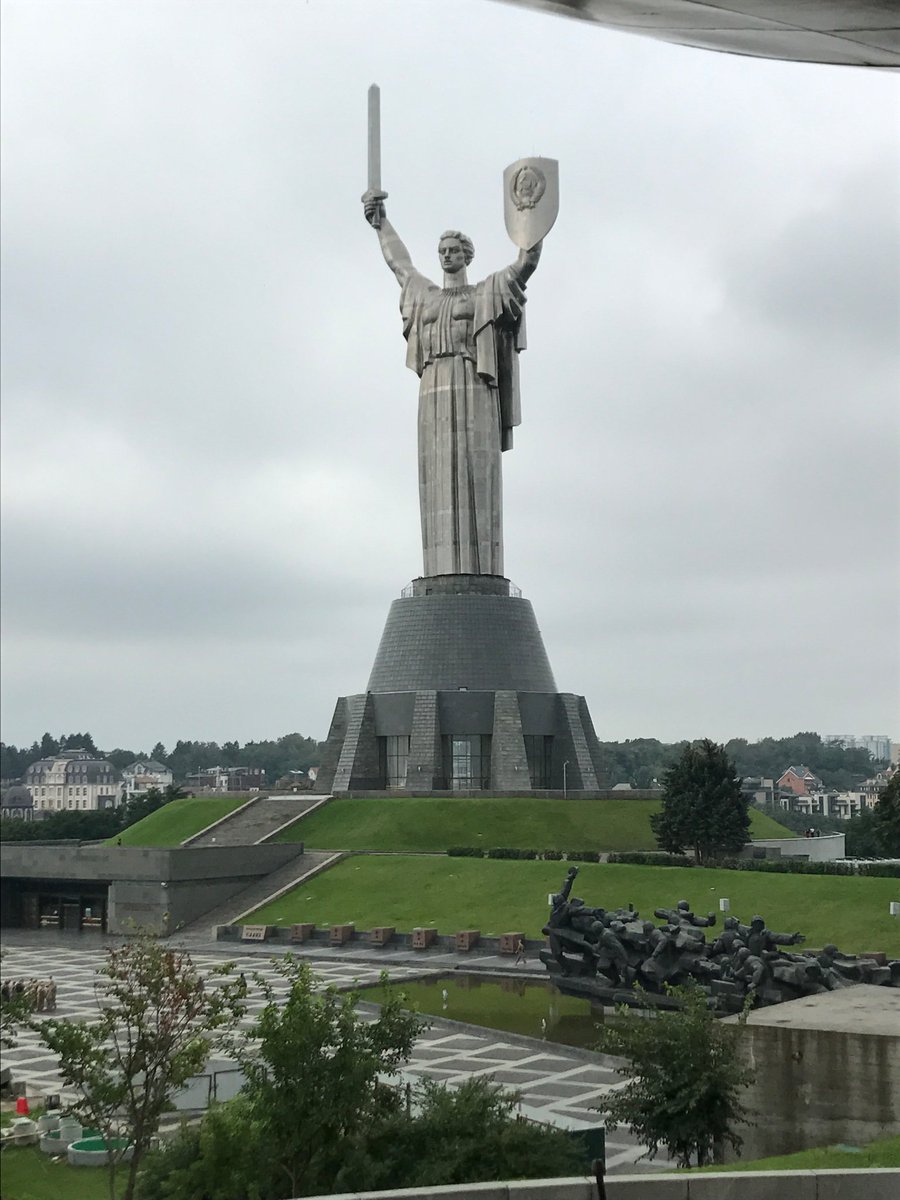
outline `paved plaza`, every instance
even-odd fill
[[[563,1128],[578,1129],[599,1124],[596,1102],[613,1087],[621,1086],[621,1079],[601,1056],[567,1047],[429,1017],[432,1025],[419,1036],[404,1076],[427,1077],[454,1087],[475,1076],[487,1076],[520,1093],[522,1114]],[[3,938],[3,978],[53,978],[57,985],[57,1016],[90,1020],[97,1011],[93,976],[104,959],[105,940],[18,931]],[[376,983],[384,970],[394,982],[442,973],[457,965],[455,955],[429,957],[385,959],[370,952],[349,958],[346,953],[297,948],[293,952],[310,963],[317,985],[345,990]],[[34,1032],[19,1031],[15,1048],[4,1051],[4,1064],[11,1067],[14,1080],[24,1082],[29,1097],[57,1093],[66,1098],[56,1060]],[[276,993],[287,991],[287,984],[276,972],[271,958],[282,951],[272,947],[237,944],[228,948],[208,942],[187,947],[201,972],[228,960],[249,979],[255,971],[267,978]],[[607,1139],[608,1170],[652,1169],[648,1162],[636,1163],[643,1151],[627,1131],[619,1129]],[[250,993],[244,1025],[249,1028],[265,1001],[259,989]]]

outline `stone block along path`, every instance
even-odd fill
[[[609,1090],[623,1085],[611,1059],[583,1050],[430,1017],[430,1027],[421,1032],[403,1076],[408,1079],[431,1078],[453,1087],[474,1076],[487,1076],[520,1093],[522,1115],[568,1129],[583,1129],[601,1123],[596,1104]],[[54,978],[57,985],[57,1010],[53,1016],[89,1020],[98,1012],[93,980],[112,939],[6,930],[3,940],[3,978]],[[350,956],[296,947],[291,952],[310,963],[317,985],[345,990],[376,983],[384,970],[393,982],[446,972],[448,964],[441,955],[440,961],[415,959],[388,962],[371,952]],[[69,1095],[62,1085],[55,1056],[43,1046],[36,1032],[19,1030],[16,1047],[4,1051],[4,1065],[11,1067],[13,1082],[24,1082],[29,1098],[52,1094]],[[288,985],[275,974],[272,958],[284,952],[271,945],[236,944],[230,954],[220,944],[185,944],[201,973],[227,960],[248,977],[255,971],[267,978],[277,991],[285,992]],[[609,1172],[651,1171],[667,1164],[661,1156],[652,1163],[642,1157],[645,1149],[622,1127],[607,1136],[607,1168]],[[259,990],[248,996],[247,1027],[265,1002]],[[376,993],[363,991],[363,1002]],[[360,1012],[374,1011],[363,1003]]]

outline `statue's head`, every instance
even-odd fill
[[[760,915],[755,915],[751,921],[751,927],[756,930],[762,930],[765,926],[764,918]]]
[[[474,259],[474,245],[471,239],[459,230],[446,230],[439,239],[438,252],[441,267],[447,274],[455,274],[463,270]]]
[[[677,904],[677,909],[681,911],[688,911],[690,908],[689,902],[686,900],[679,900]]]
[[[725,918],[724,925],[725,929],[736,929],[739,923],[736,917],[730,916]]]

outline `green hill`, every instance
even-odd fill
[[[309,848],[424,852],[445,851],[452,846],[502,847],[543,849],[654,850],[656,846],[648,818],[659,809],[659,800],[571,800],[530,798],[461,798],[393,797],[382,799],[337,799],[280,834],[280,841],[303,841]],[[792,834],[759,810],[751,810],[752,837],[784,837]]]
[[[107,844],[117,844],[121,837],[121,845],[152,847],[176,847],[183,841],[209,826],[248,801],[246,795],[189,798],[174,800],[113,838],[108,839]]]
[[[319,924],[354,923],[360,930],[388,924],[406,932],[417,926],[436,925],[442,934],[475,927],[486,935],[518,930],[538,937],[547,914],[547,895],[559,888],[565,876],[566,863],[388,855],[351,857],[253,913],[250,922],[281,925],[303,922]],[[833,941],[848,952],[882,950],[900,957],[900,924],[889,913],[889,902],[897,898],[897,879],[848,876],[783,875],[718,869],[646,867],[616,864],[583,864],[574,891],[589,904],[612,908],[632,903],[644,916],[686,897],[698,912],[717,911],[720,896],[731,899],[731,914],[746,922],[759,911],[775,931],[803,931],[811,948]]]

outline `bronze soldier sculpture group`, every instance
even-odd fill
[[[671,909],[656,909],[653,915],[663,923],[643,920],[633,906],[611,910],[588,906],[571,892],[578,869],[571,866],[561,891],[552,897],[551,912],[543,931],[550,943],[540,954],[558,989],[569,994],[605,999],[665,1002],[668,987],[692,983],[705,989],[715,1007],[731,1011],[740,1010],[749,994],[756,1005],[767,1005],[862,983],[900,987],[900,963],[843,954],[832,944],[817,952],[790,951],[805,940],[801,933],[777,933],[768,929],[762,916],[754,916],[748,926],[728,915],[718,936],[706,932],[716,925],[716,913],[696,916],[685,899]]]

